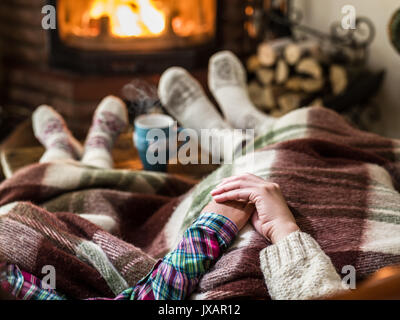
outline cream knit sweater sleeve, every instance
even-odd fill
[[[324,253],[316,241],[309,235],[303,232],[297,231],[276,243],[264,249],[260,253],[260,257],[261,267],[271,298],[278,300],[299,300],[317,298],[330,295],[344,289],[341,279],[331,262],[330,258]]]

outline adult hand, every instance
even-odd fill
[[[288,207],[280,189],[279,185],[267,181],[261,178],[251,174],[247,174],[239,176],[234,176],[223,180],[211,193],[214,199],[218,203],[223,203],[227,201],[240,201],[254,204],[256,212],[252,215],[252,223],[257,231],[273,243],[275,243],[289,235],[291,233],[299,230],[293,215]]]

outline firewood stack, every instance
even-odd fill
[[[279,117],[293,110],[303,106],[322,105],[325,96],[339,96],[346,90],[350,80],[349,71],[342,65],[335,63],[321,53],[319,42],[312,40],[305,40],[301,42],[295,42],[289,38],[282,38],[273,41],[261,43],[256,54],[250,57],[247,62],[247,69],[250,75],[248,88],[250,97],[256,106],[267,113],[275,117]]]

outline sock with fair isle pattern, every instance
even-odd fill
[[[127,108],[124,102],[118,98],[113,96],[109,96],[104,98],[96,110],[93,118],[93,122],[87,137],[84,148],[84,154],[81,161],[83,164],[95,167],[107,169],[113,168],[112,149],[116,140],[120,134],[126,127],[129,121]]]
[[[230,51],[222,51],[211,57],[209,64],[209,87],[220,107],[227,121],[232,127],[240,129],[254,129],[257,136],[265,131],[275,122],[274,118],[270,117],[257,109],[251,101],[249,97],[246,82],[246,72],[240,60]]]
[[[45,163],[63,160],[79,160],[83,152],[83,147],[73,136],[66,124],[62,116],[51,107],[46,105],[42,105],[35,110],[32,116],[32,125],[35,137],[37,138],[46,149],[45,153],[40,160],[40,163]]]

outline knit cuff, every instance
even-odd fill
[[[306,259],[311,259],[316,255],[320,254],[321,250],[319,244],[309,235],[297,230],[275,244],[263,249],[260,253],[260,261],[264,271],[268,277],[270,274],[271,270],[277,271],[283,267],[287,267],[288,265],[295,264],[300,261]]]

